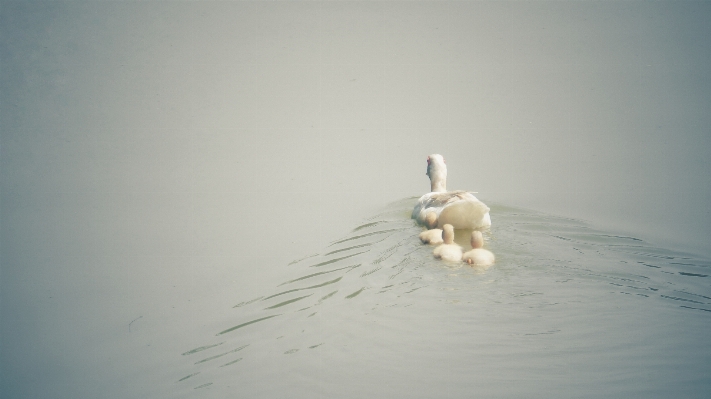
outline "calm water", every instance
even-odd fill
[[[711,46],[711,2],[645,1],[407,1],[244,1],[190,2],[0,1],[0,398],[237,398],[645,397],[710,397],[709,359],[711,196]],[[435,261],[415,237],[419,231],[409,218],[412,197],[382,209],[385,203],[426,191],[425,158],[436,151],[449,161],[448,189],[476,190],[498,202],[591,221],[598,229],[581,222],[493,204],[488,244],[499,262],[486,272]]]
[[[206,333],[164,365],[164,381],[155,383],[167,397],[384,397],[488,397],[707,397],[711,392],[711,344],[707,338],[711,322],[711,262],[649,245],[641,240],[592,229],[583,222],[494,204],[492,208],[493,227],[485,235],[488,248],[497,255],[497,263],[487,271],[434,260],[429,246],[422,246],[416,236],[421,230],[408,217],[415,198],[407,198],[393,204],[314,255],[282,265],[256,295],[224,303],[224,309],[208,310],[219,318],[202,330]],[[466,245],[463,231],[457,239]]]

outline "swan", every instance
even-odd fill
[[[419,234],[419,237],[423,244],[438,245],[443,243],[442,234],[442,229],[435,228],[437,223],[437,218],[435,212],[428,212],[425,218],[425,224],[429,230],[424,231]]]
[[[454,262],[458,262],[462,260],[462,247],[454,243],[454,227],[450,224],[445,224],[442,229],[443,231],[442,235],[444,243],[435,248],[433,251],[435,258]]]
[[[463,254],[462,259],[469,264],[476,266],[483,266],[490,267],[495,261],[495,257],[493,253],[487,250],[482,248],[484,242],[482,234],[480,231],[472,231],[471,244],[473,249]]]
[[[447,168],[444,158],[439,154],[433,154],[427,157],[428,166],[426,173],[431,182],[431,192],[424,195],[419,199],[413,210],[411,217],[421,224],[426,223],[425,218],[429,212],[434,212],[437,219],[437,228],[449,224],[458,229],[476,229],[491,226],[491,221],[488,207],[471,193],[462,190],[447,192],[446,187]]]

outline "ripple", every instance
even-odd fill
[[[218,333],[217,335],[222,335],[226,333],[231,332],[238,329],[255,323],[275,317],[280,316],[278,315],[272,315],[268,316],[257,319],[244,323],[238,325],[225,330]]]
[[[594,229],[583,222],[495,204],[491,207],[495,225],[485,232],[486,246],[497,255],[497,263],[489,269],[476,269],[464,264],[449,264],[433,259],[432,248],[421,244],[416,235],[422,230],[409,217],[413,199],[400,200],[351,231],[358,233],[333,242],[320,254],[310,255],[289,263],[288,278],[281,274],[255,298],[240,302],[221,324],[234,324],[234,319],[249,320],[220,331],[215,336],[233,333],[224,341],[202,345],[181,354],[188,355],[205,351],[204,358],[190,364],[196,370],[179,381],[198,376],[192,382],[215,375],[210,382],[199,386],[228,385],[231,378],[209,370],[226,366],[236,375],[255,366],[254,354],[258,354],[259,366],[268,369],[286,362],[280,355],[290,355],[289,360],[300,373],[307,373],[310,366],[343,362],[351,345],[362,348],[372,344],[389,364],[407,364],[411,356],[424,356],[413,344],[430,336],[446,335],[448,348],[429,360],[457,358],[462,353],[494,362],[509,352],[486,352],[500,345],[518,345],[511,337],[542,343],[519,354],[515,360],[529,366],[537,365],[549,352],[537,348],[564,347],[569,351],[551,353],[577,354],[587,361],[603,356],[619,358],[628,350],[606,344],[627,335],[626,320],[638,312],[655,314],[669,308],[711,320],[711,298],[705,272],[711,263],[674,251],[657,248],[637,238]],[[635,332],[641,334],[663,332],[656,319]],[[238,352],[245,355],[218,366],[213,360]],[[606,335],[606,340],[583,340],[583,337]],[[346,375],[338,377],[343,384],[355,383]],[[620,367],[616,364],[600,364],[601,369]],[[292,283],[297,288],[278,288]],[[626,359],[640,358],[632,352]],[[274,322],[260,323],[279,316]]]

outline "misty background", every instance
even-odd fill
[[[711,2],[487,2],[0,2],[0,7],[1,241],[2,375],[10,397],[51,392],[73,395],[130,388],[102,385],[113,377],[148,369],[166,360],[156,345],[139,371],[129,366],[129,356],[145,349],[115,335],[142,314],[162,315],[161,329],[191,335],[173,309],[198,317],[204,307],[219,304],[221,292],[256,290],[277,265],[316,252],[387,203],[427,192],[426,155],[443,153],[449,168],[448,188],[476,191],[482,200],[586,220],[592,225],[669,248],[708,257],[711,232],[711,46]],[[178,336],[161,344],[183,347]]]

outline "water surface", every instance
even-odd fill
[[[171,370],[169,387],[182,397],[222,397],[231,395],[268,398],[286,394],[291,397],[660,397],[707,397],[711,390],[711,345],[706,338],[711,322],[711,262],[653,246],[637,238],[592,229],[583,222],[496,204],[492,206],[493,227],[485,234],[488,248],[497,255],[497,263],[488,270],[434,260],[429,246],[421,245],[416,235],[422,230],[409,219],[413,197],[392,204],[316,254],[284,265],[259,295],[224,305],[229,308],[210,334],[175,356],[176,366]],[[466,241],[464,232],[459,232],[458,241]]]
[[[110,2],[0,1],[0,384],[3,398],[326,397],[441,397],[708,396],[707,345],[711,220],[711,83],[710,72],[711,2],[331,1]],[[499,262],[486,272],[434,261],[415,238],[419,230],[409,219],[410,197],[381,210],[390,201],[426,192],[425,159],[431,153],[443,153],[449,164],[448,188],[478,191],[493,208],[494,226],[486,237]],[[544,214],[506,207],[502,203],[549,213]]]

